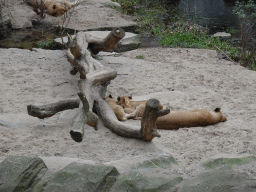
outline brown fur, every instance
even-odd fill
[[[157,119],[156,124],[158,129],[176,129],[186,127],[204,126],[208,125],[212,125],[220,122],[224,122],[228,120],[223,116],[221,112],[221,108],[217,108],[213,111],[211,111],[200,109],[193,109],[189,111],[172,111],[168,114]]]
[[[112,96],[113,95],[109,95],[109,96],[105,98],[105,100],[110,106],[114,112],[116,116],[119,121],[125,121],[130,118],[134,118],[136,116],[137,112],[137,110],[134,110],[130,113],[132,114],[126,114],[124,110],[121,106],[116,104],[117,103],[117,99],[116,101]]]
[[[123,97],[118,97],[118,99],[117,104],[121,106],[122,108],[123,106],[124,111],[128,113],[131,113],[132,112],[138,107],[137,117],[142,117],[143,114],[145,110],[146,104],[148,100],[138,101],[132,100],[132,97],[131,96],[127,97],[128,96],[121,96]],[[158,108],[160,110],[162,110],[163,109],[163,105],[161,103]]]
[[[67,10],[74,6],[78,4],[78,1],[71,3],[66,0],[24,0],[27,4],[33,7],[34,11],[38,14],[38,10],[36,9],[40,9],[43,5],[43,7],[49,15],[51,15],[57,17],[64,14]]]
[[[221,112],[221,108],[217,108],[213,111],[211,111],[200,109],[193,109],[189,111],[172,111],[168,114],[157,119],[156,124],[158,129],[176,129],[184,127],[192,127],[199,126],[212,125],[220,122],[224,122],[228,120],[223,116]],[[123,107],[125,112],[129,112],[130,113],[134,111],[137,106],[140,106],[140,109],[138,111],[137,116],[141,118],[144,112],[147,100],[143,101],[135,101],[130,97],[124,96],[122,97],[118,97],[118,99],[117,104]],[[163,107],[160,103],[159,108],[159,110],[163,109]]]

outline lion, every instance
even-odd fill
[[[137,114],[135,119],[140,119],[142,116],[145,110],[146,104],[148,100],[138,101],[133,100],[132,97],[133,96],[119,96],[117,99],[117,104],[121,106],[127,114],[128,113],[132,113],[137,107]],[[160,103],[158,109],[161,110],[163,109],[163,105],[161,104]]]
[[[73,3],[71,3],[66,0],[24,0],[27,4],[33,7],[34,11],[38,14],[40,14],[38,10],[42,10],[42,8],[50,15],[57,17],[64,14],[66,11],[72,7],[76,6],[79,2],[80,1],[76,1]]]
[[[156,125],[158,130],[159,129],[175,129],[187,127],[192,127],[201,126],[212,125],[220,122],[224,122],[227,121],[227,118],[223,116],[221,112],[221,108],[216,108],[212,111],[210,111],[202,109],[194,109],[187,111],[172,111],[168,114],[157,118]]]
[[[157,118],[156,125],[158,129],[176,129],[186,127],[204,126],[208,125],[212,125],[220,122],[224,122],[227,121],[227,118],[223,116],[221,112],[221,108],[216,108],[215,110],[211,111],[206,110],[202,109],[194,109],[187,111],[172,111],[168,114],[161,117]],[[121,106],[124,110],[126,112],[132,113],[135,109],[135,107],[139,106],[143,106],[139,109],[138,109],[137,116],[141,118],[144,112],[147,100],[141,101],[136,101],[132,100],[132,97],[122,96],[124,97],[118,97],[118,99],[117,104]],[[160,104],[158,109],[160,110],[164,107]],[[132,119],[136,119],[136,116],[135,118]]]
[[[117,100],[115,100],[111,94],[109,96],[105,98],[105,100],[110,106],[114,112],[116,116],[119,121],[126,121],[128,119],[135,118],[137,114],[137,110],[136,109],[134,110],[129,114],[126,113],[123,108],[119,105],[117,105]]]

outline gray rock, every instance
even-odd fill
[[[143,161],[142,163],[138,163],[135,167],[132,167],[132,169],[141,169],[145,168],[143,169],[152,168],[160,168],[164,169],[171,168],[173,164],[174,165],[178,165],[178,164],[171,154],[170,156],[164,156],[154,157],[149,160]]]
[[[113,185],[116,179],[119,174],[116,168],[111,166],[99,165],[90,165],[79,163],[72,163],[67,166],[53,175],[49,181],[39,183],[33,188],[33,192],[47,191],[52,192],[68,192],[73,191],[80,192],[78,191],[85,192],[83,191],[90,192],[96,192],[105,191]]]
[[[217,155],[219,156],[215,156],[211,157],[211,159],[204,162],[202,164],[205,168],[214,169],[221,166],[225,166],[230,168],[234,165],[239,165],[251,163],[256,161],[256,157],[251,155],[236,155],[232,157],[231,155],[227,156],[223,155]]]
[[[153,174],[148,171],[144,172],[132,171],[118,179],[116,183],[110,191],[113,192],[124,192],[128,191],[145,192],[160,192],[168,191],[168,192],[177,190],[177,186],[183,179],[182,177],[171,175],[156,174],[156,173]]]
[[[211,36],[214,37],[218,37],[227,38],[231,37],[231,34],[230,33],[222,32],[218,32],[213,35]]]
[[[194,178],[190,179],[184,180],[181,187],[178,191],[179,192],[220,192],[218,191],[225,192],[237,191],[242,192],[255,192],[256,188],[256,180],[249,178],[247,174],[227,169],[222,169],[217,171],[215,170],[203,173],[202,173]]]
[[[124,173],[118,179],[113,187],[110,191],[112,192],[132,191],[173,191],[178,188],[175,186],[180,183],[184,179],[178,175],[174,175],[170,174],[170,170],[178,165],[174,158],[170,155],[161,155],[151,154],[147,160],[141,161],[146,157],[139,157],[133,160],[133,164],[130,168],[126,167],[128,163],[126,159],[122,165],[122,162],[118,162],[117,167],[121,164],[122,168],[118,168]],[[127,169],[123,169],[124,166]]]
[[[122,12],[122,9],[119,3],[115,2],[104,2],[100,4],[105,5],[103,6],[108,7],[116,10],[120,12]]]
[[[228,59],[224,53],[220,52],[218,52],[217,55],[218,59],[227,59],[228,61]]]
[[[135,36],[123,39],[117,44],[117,48],[114,50],[118,52],[123,52],[132,50],[137,49],[140,45],[140,35],[136,34],[135,35]]]
[[[3,192],[13,192],[24,191],[34,186],[42,177],[46,172],[47,168],[42,159],[36,157],[32,158],[33,157],[15,156],[11,156],[6,159],[2,162],[0,164],[0,191]]]

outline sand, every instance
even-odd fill
[[[71,67],[66,59],[65,50],[54,51],[37,49],[33,51],[17,49],[0,49],[0,80],[1,84],[0,113],[0,160],[12,155],[20,155],[37,156],[45,158],[51,168],[68,161],[58,157],[73,158],[91,162],[112,164],[124,170],[126,162],[132,163],[147,157],[153,154],[157,155],[168,154],[173,155],[180,167],[172,171],[187,175],[195,174],[195,165],[200,161],[220,153],[235,154],[244,152],[255,154],[256,144],[254,140],[255,134],[255,117],[256,99],[255,95],[256,85],[256,72],[244,68],[229,61],[217,59],[217,53],[213,50],[166,48],[149,48],[130,51],[120,54],[100,53],[101,62],[116,69],[119,75],[111,83],[108,90],[115,96],[122,95],[131,95],[136,99],[145,99],[154,98],[159,99],[162,104],[172,110],[187,110],[195,108],[200,108],[212,110],[216,107],[221,107],[223,113],[229,121],[205,127],[184,128],[177,130],[159,130],[162,138],[154,138],[151,142],[147,142],[134,139],[124,138],[116,135],[103,126],[101,122],[98,131],[86,126],[84,139],[81,143],[77,143],[71,139],[69,132],[71,128],[71,122],[77,110],[69,110],[61,112],[50,118],[42,120],[27,115],[26,106],[30,104],[46,104],[69,98],[77,98],[78,87],[77,83],[79,76],[73,76],[68,73]],[[54,156],[57,160],[55,165],[48,160]],[[143,55],[146,59],[134,59],[138,55]],[[128,120],[132,124],[140,124],[140,121]]]
[[[125,171],[134,163],[149,158],[153,155],[160,155],[167,154],[172,155],[180,165],[168,172],[173,173],[180,173],[185,178],[196,174],[201,170],[197,166],[198,162],[223,153],[227,155],[231,154],[246,153],[256,154],[255,130],[256,120],[256,73],[226,60],[218,60],[216,51],[212,50],[169,48],[147,48],[127,52],[120,54],[100,53],[100,62],[117,70],[118,74],[117,78],[112,81],[108,89],[114,96],[131,95],[136,99],[145,99],[154,98],[159,99],[162,104],[172,110],[186,110],[197,108],[212,110],[217,107],[221,107],[223,115],[227,117],[227,122],[204,127],[184,128],[177,130],[159,130],[162,138],[154,138],[151,142],[147,142],[118,136],[107,129],[100,123],[98,131],[86,126],[84,139],[81,143],[77,143],[71,139],[69,132],[71,128],[71,122],[77,110],[69,110],[61,112],[50,118],[40,120],[27,114],[26,106],[31,104],[38,105],[46,104],[70,98],[77,98],[79,75],[74,76],[70,75],[71,66],[67,60],[65,50],[56,50],[56,51],[37,49],[33,51],[18,49],[0,49],[0,80],[1,84],[0,95],[0,161],[11,155],[39,156],[43,158],[49,168],[53,170],[58,170],[72,161],[95,163],[103,163],[116,166],[120,172]],[[94,17],[90,16],[87,24],[89,28],[94,27],[111,26],[112,17],[117,19],[119,13],[103,7],[93,1],[85,1],[76,9],[81,11],[84,5],[88,11],[83,11],[83,19],[97,7],[101,10],[94,13]],[[20,15],[32,17],[32,12],[17,11]],[[140,121],[129,120],[127,123],[140,125]],[[26,6],[21,2],[16,0],[14,6]],[[255,169],[250,168],[250,175],[256,177]],[[136,59],[136,55],[143,55],[145,59]],[[102,20],[95,16],[99,14]],[[106,13],[115,15],[107,16]],[[118,20],[120,25],[123,20]]]

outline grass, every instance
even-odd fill
[[[49,40],[51,41],[41,42],[36,43],[36,46],[39,48],[46,48],[46,49],[51,47],[55,42],[54,40]]]
[[[146,58],[142,55],[138,55],[137,54],[136,59],[143,59]]]
[[[231,46],[232,42],[232,40],[224,40],[223,38],[219,37],[212,37],[211,35],[207,35],[206,33],[196,31],[196,30],[192,31],[188,31],[182,30],[184,32],[173,32],[168,30],[167,32],[163,33],[161,32],[161,28],[157,26],[154,30],[155,34],[161,37],[160,43],[163,45],[166,45],[170,47],[192,48],[205,49],[214,49],[214,45],[215,45],[228,54],[233,60],[238,61],[239,57],[240,52],[241,54],[241,49],[238,47]]]
[[[144,1],[136,0],[131,1],[127,0],[113,0],[111,1],[119,2],[123,10],[123,13],[129,13],[134,15],[138,24],[138,29],[137,29],[139,33],[150,33],[156,36],[160,37],[160,43],[167,46],[172,47],[190,48],[205,49],[214,49],[214,44],[223,51],[232,59],[237,62],[243,63],[246,58],[241,59],[242,49],[241,45],[235,46],[232,38],[228,39],[224,39],[220,37],[213,37],[207,33],[207,28],[203,28],[192,22],[185,19],[180,10],[174,7],[167,10],[165,6],[160,4],[158,1],[147,2],[143,4]],[[254,60],[251,64],[247,66],[249,69],[256,70],[256,54],[253,55]],[[227,32],[232,34],[236,34],[240,31],[231,27]]]

